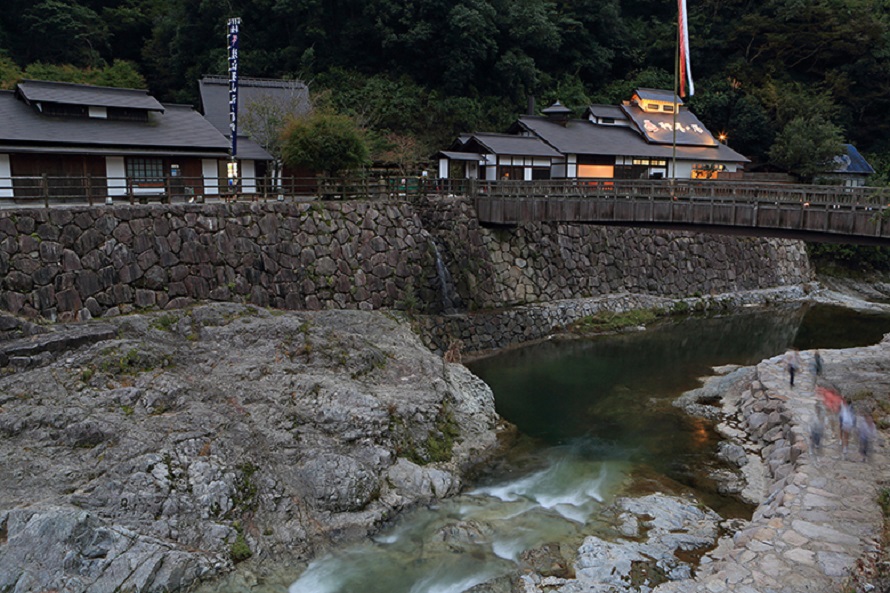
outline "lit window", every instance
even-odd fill
[[[580,178],[614,178],[614,167],[611,165],[578,165],[578,172],[577,176]]]
[[[694,164],[692,170],[692,179],[715,179],[721,171],[725,171],[725,165],[721,164]]]

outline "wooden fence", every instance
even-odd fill
[[[231,184],[226,180],[174,176],[139,182],[124,178],[106,177],[67,177],[43,175],[38,177],[28,176],[0,177],[0,207],[47,207],[70,204],[161,203],[201,202],[219,200],[231,201],[236,200],[374,199],[409,198],[434,193],[457,195],[470,195],[473,182],[469,180],[435,180],[418,177],[304,178],[285,178],[274,184],[268,178],[242,178]]]

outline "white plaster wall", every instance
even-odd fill
[[[693,163],[689,161],[676,161],[676,175],[672,173],[674,164],[672,160],[668,159],[668,178],[673,176],[677,179],[690,179],[692,176],[692,169]]]
[[[108,156],[105,164],[108,192],[109,196],[123,196],[127,194],[127,189],[126,170],[124,157],[118,157]]]
[[[566,174],[566,178],[577,178],[577,155],[567,155]]]
[[[204,195],[219,195],[218,161],[215,159],[202,159],[202,167],[204,190]]]
[[[10,198],[14,197],[12,184],[10,159],[8,154],[0,154],[0,198]]]
[[[257,189],[256,180],[255,161],[251,159],[247,160],[242,160],[240,163],[240,171],[242,183],[242,192],[247,193],[256,193]]]
[[[442,179],[448,178],[449,168],[449,160],[446,158],[440,158],[439,161],[438,173],[438,177]]]

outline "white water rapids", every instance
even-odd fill
[[[538,468],[519,476],[497,480],[433,507],[412,511],[374,539],[322,557],[312,562],[290,589],[292,593],[461,593],[479,584],[509,573],[517,567],[521,553],[550,542],[580,541],[584,534],[589,533],[603,504],[611,500],[625,478],[629,466],[626,462],[597,459],[581,447],[557,447],[545,451],[535,464]]]

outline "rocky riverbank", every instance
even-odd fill
[[[702,387],[680,398],[676,403],[694,414],[719,421],[718,430],[725,437],[719,452],[735,471],[718,477],[726,491],[758,505],[750,520],[721,525],[718,517],[692,502],[661,495],[638,499],[620,499],[615,506],[619,534],[611,541],[589,536],[574,558],[575,577],[561,578],[534,572],[518,578],[518,589],[526,593],[636,592],[675,593],[779,593],[888,590],[884,528],[886,499],[890,492],[890,456],[885,431],[890,422],[890,335],[879,344],[869,347],[821,351],[825,372],[816,376],[812,352],[803,352],[804,369],[791,387],[780,355],[750,367],[724,367]],[[820,455],[813,451],[808,433],[815,417],[816,385],[830,385],[851,398],[859,412],[872,412],[881,428],[875,448],[865,462],[856,452],[855,441],[848,455],[843,455],[837,435],[829,429]]]
[[[7,335],[20,337],[4,344],[6,359],[0,386],[0,591],[143,592],[180,591],[199,581],[227,573],[237,564],[267,558],[306,558],[320,548],[364,535],[398,510],[458,492],[466,472],[496,449],[499,426],[490,389],[460,365],[447,363],[424,347],[406,322],[387,314],[357,311],[281,312],[234,304],[215,304],[172,312],[129,316],[50,330],[5,318]]]
[[[285,312],[232,304],[215,304],[174,311],[112,318],[69,326],[44,326],[0,315],[0,455],[0,591],[177,591],[231,572],[235,566],[261,568],[265,559],[304,561],[324,548],[362,537],[402,509],[457,493],[473,464],[494,454],[501,431],[490,390],[464,368],[429,352],[406,321],[389,313],[353,311]],[[558,547],[524,553],[524,574],[479,586],[473,592],[675,591],[826,591],[842,583],[852,569],[876,562],[882,517],[876,502],[888,458],[882,444],[871,464],[811,463],[804,440],[813,391],[788,391],[777,358],[749,368],[726,368],[687,399],[691,411],[717,419],[726,438],[720,453],[739,470],[722,478],[726,490],[760,506],[749,524],[726,523],[692,499],[656,493],[619,499],[610,510],[616,525],[613,539],[588,538],[571,563],[564,560]],[[890,341],[876,347],[824,352],[827,379],[876,410],[887,403]],[[786,298],[834,299],[812,286],[807,290],[734,297],[734,304]],[[813,377],[805,373],[799,385],[811,385]]]

